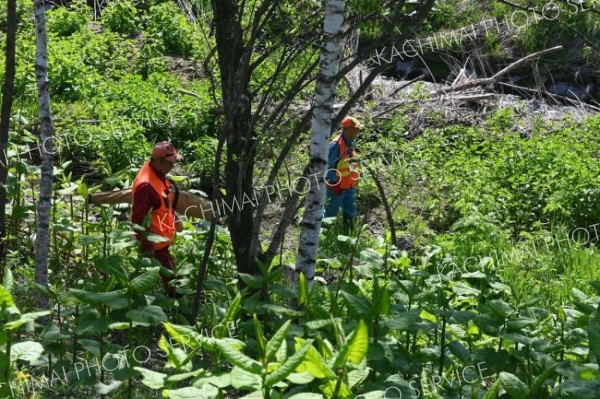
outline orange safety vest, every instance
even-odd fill
[[[358,162],[353,162],[352,159],[356,154],[356,150],[351,150],[349,154],[347,148],[344,138],[343,140],[341,133],[340,135],[335,136],[331,143],[336,142],[339,144],[340,155],[338,159],[339,159],[335,168],[337,184],[332,186],[341,190],[345,190],[353,188],[357,185],[360,175],[358,170],[359,164]]]
[[[142,183],[149,183],[158,195],[160,199],[160,207],[151,211],[151,224],[155,232],[159,235],[169,240],[164,242],[153,243],[154,250],[158,250],[164,248],[174,243],[174,238],[176,229],[175,224],[175,214],[173,209],[171,199],[167,196],[170,189],[170,185],[168,179],[163,183],[162,179],[152,169],[147,162],[139,171],[134,180],[132,189],[133,201],[135,201],[136,191]]]

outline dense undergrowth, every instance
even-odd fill
[[[600,396],[600,311],[600,258],[597,232],[600,165],[597,116],[580,123],[566,120],[552,124],[537,120],[530,139],[524,140],[516,131],[522,117],[505,108],[475,128],[458,125],[429,129],[412,141],[405,138],[407,116],[400,111],[388,120],[374,122],[382,132],[375,141],[359,143],[367,161],[374,165],[390,201],[400,240],[394,244],[388,231],[375,233],[368,225],[381,207],[362,206],[363,223],[347,233],[338,219],[324,221],[317,278],[310,291],[302,276],[295,292],[287,276],[296,253],[284,250],[261,276],[237,275],[228,231],[218,227],[199,322],[189,327],[187,320],[207,233],[206,224],[188,220],[173,249],[183,299],[173,300],[163,295],[156,261],[139,257],[125,209],[89,206],[87,195],[102,188],[127,187],[155,140],[171,138],[186,156],[179,181],[194,188],[211,173],[217,122],[209,76],[181,71],[183,63],[198,72],[207,52],[200,27],[191,24],[171,2],[112,3],[97,22],[84,4],[49,10],[51,81],[59,151],[52,223],[49,296],[53,305],[49,314],[36,312],[33,270],[37,191],[39,174],[33,62],[34,44],[27,0],[19,5],[21,19],[17,89],[9,162],[9,250],[0,297],[0,344],[0,396],[22,398],[116,397],[123,398],[332,398],[596,398]],[[366,204],[379,195],[367,172],[361,181],[359,203]],[[35,320],[49,316],[49,323],[41,330]],[[248,288],[239,292],[237,280],[242,278]]]

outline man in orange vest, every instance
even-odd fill
[[[345,225],[350,225],[357,216],[356,203],[356,188],[360,175],[358,171],[358,162],[355,160],[358,154],[355,148],[354,142],[363,126],[355,117],[345,117],[342,122],[342,134],[336,135],[331,142],[329,147],[328,166],[329,168],[326,174],[327,194],[327,198],[325,208],[325,217],[332,217],[336,216],[341,206],[344,219]]]
[[[150,160],[144,164],[134,179],[132,191],[132,207],[131,222],[142,226],[147,217],[150,219],[146,226],[146,234],[138,233],[137,237],[141,242],[141,251],[142,255],[155,258],[161,265],[174,272],[176,264],[169,251],[169,246],[174,243],[175,231],[182,231],[182,224],[175,212],[173,205],[169,196],[171,187],[166,175],[173,167],[175,162],[183,158],[169,141],[165,141],[156,144],[152,152]],[[161,277],[169,296],[174,297],[178,296],[173,286],[168,284],[174,279],[161,271]],[[150,242],[146,237],[148,233],[162,237],[161,242]]]

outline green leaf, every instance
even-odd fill
[[[454,354],[461,362],[467,364],[470,358],[470,353],[466,347],[459,341],[455,340],[456,341],[453,341],[448,344],[448,348],[452,354]]]
[[[412,327],[417,323],[421,321],[421,310],[417,309],[412,309],[393,318],[385,321],[388,327],[393,330],[405,331]]]
[[[164,390],[161,395],[166,398],[177,399],[200,399],[204,398],[202,395],[204,391],[200,389],[193,387],[188,387],[179,389],[171,390]]]
[[[205,346],[206,348],[210,350],[214,349],[214,340],[212,339],[206,338],[196,331],[188,327],[172,324],[167,322],[163,324],[169,335],[178,343],[191,348],[191,349],[195,349],[201,346]]]
[[[269,361],[273,360],[274,357],[278,350],[281,346],[290,328],[291,324],[291,320],[284,323],[268,342],[266,346],[265,353],[265,358]]]
[[[147,292],[158,282],[159,278],[159,267],[155,267],[136,277],[131,281],[131,285],[133,289],[137,292],[142,294]]]
[[[303,360],[307,352],[311,346],[314,340],[307,340],[302,346],[302,347],[286,360],[285,363],[274,372],[268,375],[265,381],[265,386],[269,388],[281,381],[291,374],[298,366]]]
[[[499,378],[486,393],[483,398],[484,399],[497,399],[500,387],[501,382]]]
[[[530,397],[529,389],[525,383],[521,381],[518,377],[513,374],[505,372],[500,372],[500,380],[503,388],[505,389],[512,399],[526,399]]]
[[[241,307],[242,297],[241,293],[239,291],[229,305],[226,313],[223,319],[220,323],[221,325],[225,325],[225,326],[229,323],[234,321],[237,314]]]
[[[7,290],[8,292],[12,292],[13,290],[14,284],[14,280],[12,272],[10,268],[11,267],[5,267],[4,270],[4,276],[2,284]]]
[[[163,311],[159,306],[153,305],[148,305],[143,307],[135,309],[130,310],[126,315],[128,319],[139,323],[147,326],[152,324],[166,321],[167,317]]]
[[[101,382],[96,383],[94,387],[95,387],[96,392],[100,395],[108,395],[112,392],[118,389],[123,383],[123,381],[119,381],[113,380],[109,385],[105,384]]]
[[[328,367],[325,361],[317,349],[311,346],[307,352],[305,357],[303,361],[295,370],[300,373],[307,372],[317,378],[329,378],[331,379],[336,377],[335,373]],[[305,341],[300,338],[296,338],[296,349],[298,350]]]
[[[262,386],[262,382],[261,377],[257,375],[244,370],[236,366],[234,366],[230,374],[230,379],[232,387],[239,390],[259,390]]]
[[[44,350],[43,346],[39,343],[34,341],[26,341],[22,342],[16,343],[11,346],[11,350],[10,357],[11,361],[22,360],[26,361],[30,363],[38,359],[42,354]]]
[[[293,384],[298,385],[305,385],[311,383],[315,378],[314,376],[307,372],[302,372],[304,373],[291,373],[287,378],[288,381]]]
[[[305,276],[303,272],[301,272],[298,278],[298,304],[307,306],[309,303],[309,295],[308,284],[306,280]]]
[[[0,308],[3,304],[7,308],[14,307],[15,305],[12,296],[8,290],[7,288],[2,285],[0,285]]]
[[[222,340],[219,340],[215,342],[217,346],[221,351],[223,355],[230,363],[243,369],[251,373],[256,374],[263,374],[265,371],[264,367],[257,361],[247,356],[240,351],[232,347],[230,343]]]
[[[506,302],[502,300],[492,300],[487,303],[493,311],[504,318],[505,318],[511,315],[515,312],[515,310],[511,305]]]
[[[347,360],[356,365],[360,364],[367,354],[368,352],[368,345],[369,341],[368,332],[368,328],[366,324],[363,320],[360,320],[358,327],[350,339],[350,343]]]
[[[97,269],[102,272],[109,276],[114,276],[123,283],[129,282],[129,277],[127,272],[123,265],[122,259],[120,255],[113,254],[107,257],[101,257],[94,260],[94,263]]]
[[[354,317],[359,318],[366,317],[369,313],[371,307],[369,303],[362,297],[356,296],[344,291],[341,292],[341,293],[350,311]]]
[[[255,332],[255,336],[258,346],[259,354],[262,358],[267,356],[265,356],[266,346],[266,339],[263,332],[259,321],[258,320],[256,313],[254,313],[253,316],[253,324]]]
[[[329,318],[331,319],[316,320],[310,321],[305,323],[304,325],[308,328],[312,330],[316,330],[324,327],[332,325],[336,322],[338,322],[342,320],[339,318]]]
[[[541,391],[542,386],[545,381],[553,378],[556,373],[556,369],[559,363],[556,363],[551,366],[545,369],[541,374],[536,377],[531,386],[531,392],[533,397],[537,396],[537,393]]]
[[[589,345],[592,351],[596,357],[596,363],[600,362],[600,311],[596,311],[589,317],[588,327],[588,331]]]
[[[288,399],[323,399],[323,395],[315,393],[303,392],[301,393],[295,394],[287,398]]]
[[[124,309],[130,306],[125,296],[126,290],[119,290],[115,291],[94,293],[78,289],[70,289],[70,292],[78,299],[83,302],[94,305],[98,305],[103,304],[108,306],[113,309]]]
[[[364,359],[368,351],[368,328],[362,319],[357,328],[349,337],[345,345],[343,346],[335,360],[334,365],[335,368],[344,367],[347,361],[357,365]]]
[[[239,273],[239,276],[247,287],[254,289],[261,288],[263,284],[263,278],[261,277],[243,273]]]

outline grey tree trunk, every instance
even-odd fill
[[[44,0],[35,0],[36,59],[36,77],[38,93],[38,108],[39,108],[41,140],[44,150],[41,155],[40,197],[38,207],[38,219],[36,239],[35,258],[36,264],[35,279],[36,283],[48,287],[48,281],[49,230],[53,184],[53,130],[52,115],[49,91],[48,70],[47,36],[45,15]],[[39,293],[38,300],[39,307],[43,309],[49,309],[49,299]]]
[[[306,197],[304,214],[301,226],[301,233],[296,266],[296,277],[302,271],[310,285],[314,277],[326,189],[324,182],[324,175],[328,162],[328,150],[332,121],[333,105],[337,89],[337,73],[339,68],[343,30],[345,0],[327,0],[324,23],[324,45],[321,50],[320,59],[320,70],[316,85],[312,126],[312,135],[310,151],[309,173],[311,177],[309,190]]]
[[[5,79],[2,91],[2,107],[0,113],[0,266],[0,281],[3,281],[5,262],[7,229],[6,228],[6,206],[7,196],[5,184],[7,179],[9,163],[8,158],[9,130],[14,87],[15,71],[15,50],[17,21],[16,0],[7,0],[7,23],[5,75]]]

